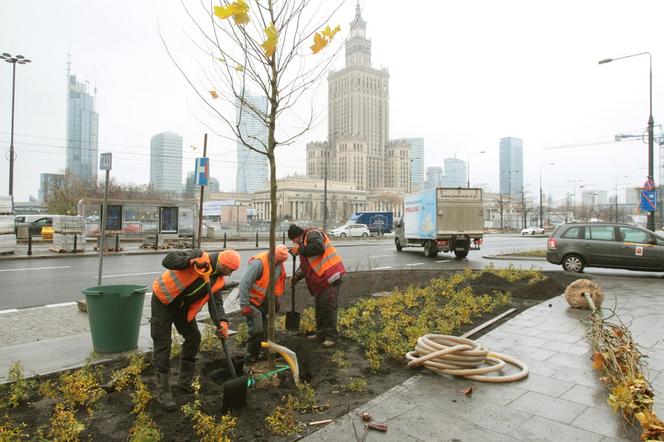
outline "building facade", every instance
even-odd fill
[[[410,144],[410,184],[412,193],[423,190],[424,186],[424,139],[420,136],[415,138],[408,138],[404,139]]]
[[[253,193],[267,188],[269,179],[269,166],[267,156],[259,152],[264,152],[268,142],[268,129],[265,123],[267,111],[267,97],[253,95],[245,91],[242,104],[238,98],[236,105],[236,120],[241,137],[237,139],[237,159],[236,192],[243,193]]]
[[[65,174],[40,173],[40,185],[39,190],[38,199],[41,204],[48,204],[49,200],[57,189],[62,189],[64,185]]]
[[[429,189],[443,186],[442,185],[443,173],[443,169],[440,167],[427,167],[426,172],[426,178],[424,186],[424,189]]]
[[[182,166],[183,140],[182,136],[172,132],[163,132],[152,136],[151,141],[150,170],[150,182],[155,189],[162,192],[175,193],[182,193]]]
[[[499,153],[500,193],[505,194],[509,194],[511,199],[515,199],[519,198],[523,190],[523,140],[513,137],[500,138]]]
[[[392,140],[387,145],[385,161],[385,179],[384,188],[397,190],[405,192],[410,192],[410,153],[411,145],[405,140]]]
[[[88,83],[77,81],[75,75],[68,74],[66,141],[66,173],[83,182],[96,183],[98,163],[98,131],[99,119],[95,107],[95,96],[88,94]]]
[[[466,168],[466,162],[456,158],[444,158],[444,164],[443,187],[466,187],[467,183]]]

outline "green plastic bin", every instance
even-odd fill
[[[143,307],[147,287],[143,285],[110,285],[89,288],[82,290],[86,298],[87,307],[92,340],[94,351],[100,353],[108,353],[128,351],[137,348]]]

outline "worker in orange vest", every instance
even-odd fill
[[[173,324],[183,339],[179,377],[177,385],[183,391],[191,391],[191,383],[195,369],[195,357],[200,347],[201,337],[195,318],[197,314],[208,301],[210,294],[205,280],[199,272],[209,272],[211,293],[219,316],[219,323],[215,324],[219,336],[226,340],[228,331],[228,321],[225,315],[221,291],[226,284],[225,278],[240,267],[240,254],[234,250],[225,250],[221,252],[206,253],[198,249],[187,251],[177,251],[169,253],[161,263],[167,270],[153,282],[152,288],[153,294],[151,301],[151,335],[153,342],[154,365],[156,370],[158,391],[157,400],[166,411],[174,411],[177,407],[173,399],[169,383],[170,355],[172,342],[171,333]]]
[[[239,285],[239,300],[241,308],[241,314],[246,318],[249,336],[247,342],[245,357],[245,362],[251,363],[259,359],[261,348],[261,344],[266,338],[268,307],[266,299],[269,277],[269,258],[267,250],[254,256],[249,261],[249,265]],[[275,249],[275,286],[274,291],[276,310],[279,311],[279,299],[283,295],[285,287],[286,270],[284,264],[289,255],[286,245],[278,245]]]
[[[304,278],[310,293],[314,298],[315,304],[316,334],[310,338],[318,339],[322,347],[327,348],[333,347],[338,339],[337,323],[338,313],[338,300],[339,292],[342,281],[342,275],[346,273],[343,263],[335,248],[326,234],[315,228],[303,229],[292,223],[288,230],[288,236],[295,244],[291,251],[292,255],[300,255],[300,266],[291,279],[292,286]]]

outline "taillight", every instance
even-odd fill
[[[547,248],[550,250],[556,250],[557,248],[557,242],[555,238],[549,238],[547,242]]]

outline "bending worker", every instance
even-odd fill
[[[239,285],[239,300],[241,308],[241,314],[246,318],[249,336],[247,342],[245,361],[250,363],[258,360],[261,350],[261,341],[265,340],[266,336],[265,332],[267,327],[268,305],[266,296],[269,278],[269,252],[265,251],[254,256],[249,261],[249,265]],[[274,291],[276,312],[279,310],[279,299],[284,292],[286,273],[284,262],[289,258],[288,248],[284,245],[278,245],[275,249],[275,286]]]
[[[177,407],[173,400],[169,382],[170,356],[172,342],[171,333],[173,324],[183,339],[179,377],[177,386],[184,391],[191,391],[191,384],[195,369],[195,358],[200,346],[201,336],[195,318],[197,314],[208,301],[210,294],[205,280],[199,272],[210,272],[210,287],[219,317],[217,332],[224,340],[227,336],[228,324],[225,314],[221,292],[225,284],[225,278],[240,267],[240,254],[234,250],[225,250],[221,252],[206,253],[198,249],[187,251],[177,251],[169,253],[162,261],[162,265],[167,269],[152,285],[153,295],[151,302],[151,335],[153,342],[154,365],[156,370],[158,391],[157,400],[165,410],[174,411]]]
[[[315,305],[316,332],[315,336],[324,348],[334,347],[338,338],[337,324],[339,291],[342,281],[342,275],[346,273],[341,258],[332,244],[328,236],[319,230],[311,228],[303,229],[292,223],[288,230],[288,237],[296,244],[290,252],[300,256],[300,266],[291,279],[291,284],[296,284],[300,279],[304,278],[310,293],[314,297]]]

